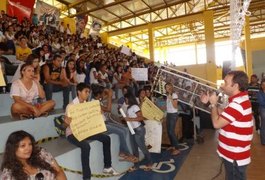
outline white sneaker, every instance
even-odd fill
[[[104,168],[103,170],[103,173],[115,176],[120,175],[120,173],[119,173],[112,167],[108,168]]]

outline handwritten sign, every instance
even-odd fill
[[[159,121],[163,118],[164,114],[162,110],[161,110],[150,100],[146,97],[145,96],[144,102],[142,104],[141,109],[143,116],[144,117],[149,120],[155,120]]]
[[[148,81],[148,68],[131,68],[131,73],[133,78],[137,81]]]
[[[2,68],[0,63],[0,86],[6,86],[5,80],[4,80]]]
[[[99,101],[93,101],[89,102],[70,105],[68,109],[67,110],[68,114],[66,115],[72,118],[72,123],[71,121],[70,127],[72,131],[74,136],[80,141],[81,141],[93,135],[101,133],[106,131],[106,127],[105,124],[101,110]]]

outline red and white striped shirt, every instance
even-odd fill
[[[229,103],[228,105],[221,114],[221,117],[225,119],[230,122],[229,124],[219,130],[219,139],[217,152],[219,156],[225,159],[230,162],[236,161],[239,166],[243,166],[249,164],[251,161],[250,157],[250,153],[251,141],[253,137],[253,123],[251,103],[247,92],[241,92],[236,95],[229,98]]]

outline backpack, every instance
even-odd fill
[[[65,136],[66,128],[64,120],[64,115],[59,115],[61,116],[54,117],[54,123],[55,129],[58,135],[62,137],[63,137]]]

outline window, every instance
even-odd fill
[[[170,48],[168,49],[167,58],[167,62],[170,64],[175,64],[177,66],[187,65],[196,64],[196,59],[195,50],[194,46],[184,46],[186,47]]]

